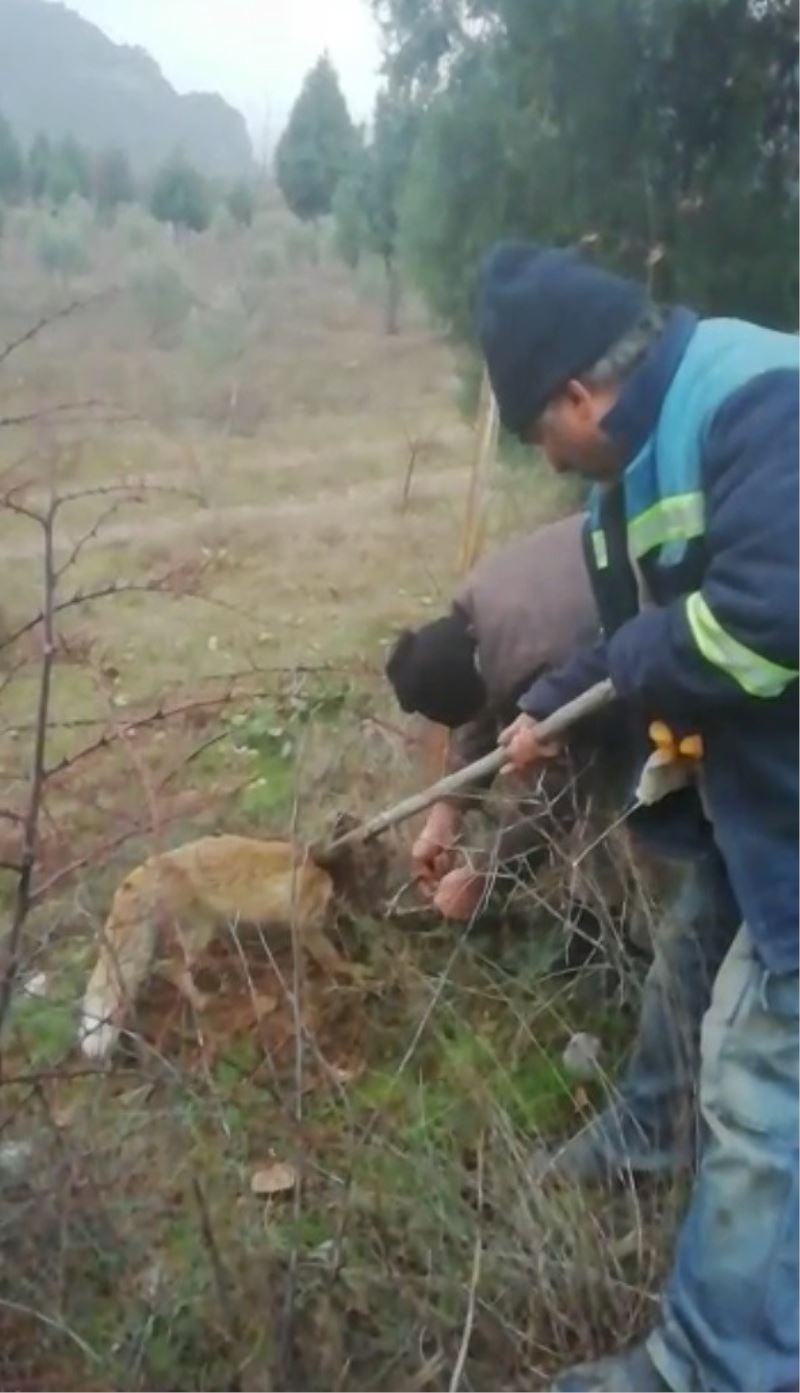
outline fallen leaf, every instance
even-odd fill
[[[573,1102],[576,1109],[582,1111],[589,1107],[590,1101],[587,1092],[583,1086],[578,1086],[573,1095]]]
[[[297,1172],[291,1164],[284,1162],[275,1162],[252,1173],[250,1187],[254,1195],[267,1196],[285,1193],[292,1190],[297,1183]]]
[[[77,1103],[73,1101],[62,1106],[57,1106],[52,1109],[51,1114],[52,1120],[57,1128],[64,1129],[71,1126],[77,1114]]]
[[[253,1000],[254,1011],[257,1019],[261,1019],[272,1013],[277,1009],[278,1001],[276,997],[266,993],[256,993]]]
[[[330,1068],[331,1075],[334,1081],[342,1086],[358,1079],[364,1073],[364,1062],[358,1062],[350,1066],[345,1066],[331,1065]]]

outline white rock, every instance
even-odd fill
[[[34,1147],[30,1141],[20,1140],[10,1140],[0,1145],[0,1171],[13,1179],[19,1178],[27,1168],[34,1154]]]
[[[32,974],[22,983],[22,992],[29,997],[40,998],[44,998],[47,996],[48,984],[47,978],[45,973],[40,971]]]
[[[581,1081],[586,1081],[596,1076],[600,1071],[599,1057],[601,1046],[599,1038],[584,1032],[579,1032],[572,1036],[563,1052],[562,1061],[565,1069],[570,1076]]]

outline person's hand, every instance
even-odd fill
[[[479,906],[484,890],[484,876],[466,865],[452,870],[441,879],[433,901],[433,906],[444,918],[466,922],[472,918]]]
[[[507,762],[500,771],[504,774],[515,772],[525,772],[541,762],[556,757],[561,751],[561,744],[556,740],[542,741],[538,734],[539,724],[531,717],[523,712],[512,724],[502,731],[499,737],[499,745],[505,749],[507,756]]]
[[[411,856],[412,877],[420,883],[421,888],[431,894],[444,876],[453,868],[455,857],[455,847],[461,828],[462,816],[458,809],[449,803],[441,802],[433,805],[425,825],[412,847]]]

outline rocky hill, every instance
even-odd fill
[[[70,133],[89,148],[119,146],[127,151],[134,165],[144,171],[179,148],[206,173],[229,176],[247,172],[252,166],[252,149],[243,117],[218,95],[205,93],[179,95],[164,77],[154,59],[141,48],[115,44],[96,27],[66,7],[43,0],[0,0],[0,108],[23,141],[29,142],[40,130],[58,138]]]

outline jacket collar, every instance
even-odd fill
[[[623,388],[616,403],[601,421],[601,428],[623,451],[623,469],[634,459],[653,432],[666,395],[698,322],[698,316],[689,309],[679,306],[669,312],[663,330]]]

